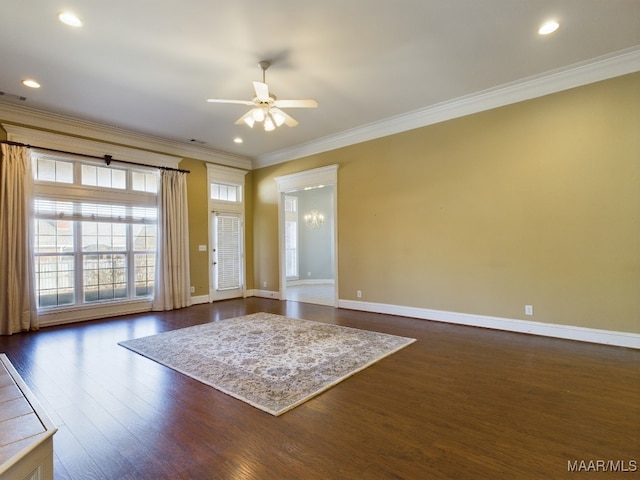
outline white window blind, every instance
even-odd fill
[[[56,220],[73,220],[107,222],[119,222],[137,224],[157,224],[157,208],[153,207],[119,205],[115,204],[105,204],[76,201],[63,201],[41,198],[37,198],[34,203],[35,212],[38,218]]]
[[[217,214],[215,218],[216,223],[217,249],[217,290],[226,290],[240,288],[242,284],[241,273],[241,237],[240,239],[241,228],[240,217],[236,215]]]

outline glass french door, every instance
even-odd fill
[[[211,279],[213,279],[210,295],[212,301],[242,297],[244,292],[242,237],[243,228],[241,215],[237,213],[214,212],[212,220],[212,252]]]

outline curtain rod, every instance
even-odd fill
[[[113,162],[125,164],[134,165],[165,170],[182,172],[183,173],[190,173],[190,171],[186,170],[163,166],[151,165],[115,159],[110,155],[98,156],[90,155],[44,147],[34,146],[14,141],[2,140],[0,143],[14,146],[18,146],[58,153],[96,159],[104,160],[105,164],[108,166]]]

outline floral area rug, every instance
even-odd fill
[[[120,345],[168,367],[180,372],[273,415],[277,416],[297,406],[361,370],[411,344],[415,339],[263,313],[258,313],[185,328],[146,337],[119,342]]]

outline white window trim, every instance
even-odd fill
[[[242,296],[246,297],[246,266],[245,243],[245,177],[248,171],[230,167],[207,163],[207,193],[209,212],[208,236],[209,246],[208,251],[209,253],[208,266],[214,261],[212,247],[215,243],[213,236],[213,227],[212,220],[214,212],[236,214],[240,216],[240,222],[242,231],[241,236],[241,258]],[[236,185],[240,187],[240,197],[239,201],[233,202],[215,200],[211,199],[210,190],[211,183],[227,183],[231,185]],[[215,301],[215,279],[211,277],[211,268],[209,268],[209,302]]]
[[[150,311],[152,298],[148,297],[131,297],[132,289],[136,287],[130,282],[134,278],[128,275],[127,284],[128,289],[127,298],[120,298],[109,301],[84,303],[79,295],[79,291],[75,290],[75,303],[71,305],[64,305],[37,309],[40,324],[44,326],[107,317],[117,315],[136,313],[143,311]],[[102,195],[95,196],[101,190],[87,190],[88,197],[74,195],[68,196],[69,186],[79,186],[75,184],[70,185],[57,183],[57,188],[64,190],[64,197],[58,200],[74,202],[85,201],[103,203],[108,200]],[[38,196],[42,195],[47,198],[58,199],[49,192],[56,190],[52,182],[42,182],[36,187]],[[127,251],[128,256],[127,267],[128,273],[136,275],[132,272],[135,251],[132,249],[130,229],[127,229]],[[137,192],[132,194],[139,199],[141,203],[149,206],[157,204],[155,195]],[[76,269],[75,285],[83,283],[83,274],[81,269]],[[139,201],[135,201],[130,205],[138,205]],[[78,235],[78,230],[74,229],[74,235]],[[81,186],[76,190],[82,190]],[[73,258],[77,261],[75,254]],[[37,218],[44,218],[38,215]]]

